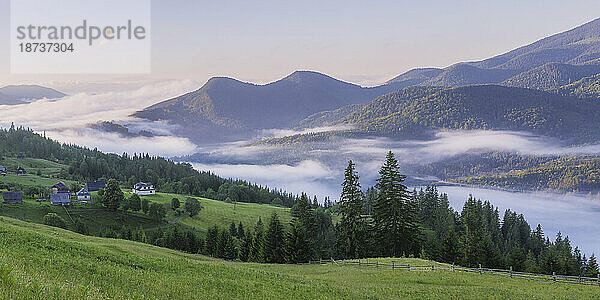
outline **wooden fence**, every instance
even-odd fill
[[[383,263],[376,260],[339,260],[330,259],[326,260],[311,261],[307,264],[334,264],[340,267],[366,267],[408,271],[415,270],[432,270],[455,271],[469,272],[484,275],[504,276],[505,277],[549,282],[566,283],[586,285],[592,285],[600,287],[600,273],[597,278],[579,276],[572,276],[552,274],[552,275],[521,272],[513,271],[512,267],[508,270],[502,269],[482,268],[480,264],[479,268],[473,268],[451,265],[415,265],[399,264],[393,261],[390,263]]]

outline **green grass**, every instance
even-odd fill
[[[600,293],[599,287],[537,282],[467,273],[442,271],[396,271],[371,268],[338,267],[334,265],[276,265],[228,262],[129,241],[84,236],[60,229],[0,217],[0,298],[27,299],[113,299],[117,298],[138,299],[364,299],[451,299],[554,299],[595,299]],[[399,262],[417,262],[398,259]],[[432,264],[426,261],[417,261],[424,264]]]
[[[22,167],[30,174],[37,174],[38,171],[40,171],[41,175],[45,177],[57,177],[62,170],[68,170],[68,165],[66,165],[42,159],[28,158],[23,159],[11,158],[5,158],[0,160],[0,164],[7,168],[8,173],[14,173],[18,167]]]
[[[199,200],[203,208],[198,215],[193,217],[185,216],[176,216],[174,212],[170,208],[167,216],[169,221],[176,222],[205,231],[210,227],[216,225],[221,228],[228,228],[232,222],[239,223],[241,221],[245,228],[253,228],[260,217],[265,223],[273,212],[277,213],[280,219],[284,224],[288,224],[292,217],[289,208],[277,207],[277,206],[238,202],[238,204],[228,203],[221,201],[197,197],[192,197]],[[161,193],[157,193],[156,195],[142,196],[152,202],[162,203],[170,207],[172,198],[178,198],[183,208],[185,201],[189,196]],[[130,192],[125,190],[127,198],[130,196]]]

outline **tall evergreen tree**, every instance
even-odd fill
[[[354,258],[359,257],[365,254],[367,226],[361,215],[363,207],[363,196],[360,188],[359,177],[355,169],[355,164],[350,160],[346,169],[343,183],[342,184],[342,191],[339,204],[339,214],[341,217],[338,227],[338,239],[337,244],[339,255],[346,258]]]
[[[244,228],[242,222],[239,222],[237,229],[237,236],[239,239],[243,239],[245,237],[245,233]]]
[[[219,229],[216,225],[214,226],[209,228],[207,234],[205,245],[205,254],[215,257],[217,256],[217,245],[219,233]]]
[[[290,223],[290,227],[289,232],[286,239],[286,247],[287,251],[286,260],[289,263],[302,263],[309,262],[314,255],[313,249],[311,246],[311,240],[308,232],[305,227],[298,219],[294,218]]]
[[[252,241],[253,237],[250,231],[247,231],[244,236],[240,247],[239,256],[240,261],[246,262],[249,261],[249,256],[252,245]]]
[[[264,262],[271,263],[285,263],[285,249],[284,230],[279,218],[276,213],[273,213],[269,221],[268,227],[265,233],[264,237],[264,241],[262,249],[262,257]]]
[[[379,191],[373,212],[374,227],[378,253],[382,255],[393,257],[398,257],[404,254],[415,254],[411,252],[419,247],[414,246],[418,243],[418,215],[410,193],[407,188],[403,183],[405,176],[400,174],[398,162],[395,158],[391,150],[386,157],[386,161],[379,171],[380,177],[378,178],[376,187]]]
[[[262,254],[262,250],[264,239],[264,226],[260,217],[254,229],[254,234],[250,251],[248,261],[255,262],[262,262],[263,260],[261,254]]]

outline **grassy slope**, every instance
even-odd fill
[[[128,241],[90,237],[51,227],[0,217],[0,294],[0,298],[128,298],[195,299],[268,298],[272,299],[385,298],[462,298],[555,298],[588,299],[597,297],[600,292],[599,287],[535,282],[466,273],[439,271],[397,271],[374,269],[339,268],[333,265],[321,266],[273,265],[227,262]],[[428,262],[412,259],[410,263],[428,264]]]

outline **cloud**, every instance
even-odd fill
[[[211,164],[191,163],[194,168],[201,171],[209,171],[226,178],[241,179],[275,188],[281,188],[288,192],[299,194],[306,191],[309,195],[316,195],[322,200],[323,196],[328,196],[339,193],[337,186],[337,174],[318,161],[310,160],[305,160],[296,165],[275,164],[265,165],[237,164]]]
[[[100,132],[92,129],[70,129],[66,130],[45,132],[47,137],[54,139],[62,141],[61,142],[87,146],[89,148],[98,148],[100,151],[120,154],[124,152],[131,154],[136,153],[151,153],[149,154],[168,157],[186,155],[196,152],[197,146],[190,142],[188,139],[170,136],[140,137],[136,137],[124,138],[117,134],[113,133]]]
[[[109,152],[122,153],[142,152],[157,155],[169,156],[190,154],[195,151],[197,147],[187,139],[169,136],[174,126],[159,122],[149,122],[129,117],[132,113],[163,100],[177,96],[194,89],[198,86],[192,81],[169,81],[144,85],[136,89],[96,94],[79,93],[56,100],[50,100],[46,99],[27,104],[12,106],[0,106],[0,126],[7,127],[12,122],[18,125],[26,126],[38,132],[45,131],[46,135],[61,142],[72,143],[98,149]],[[157,134],[165,136],[124,138],[116,134],[102,132],[87,128],[87,124],[113,120],[126,122],[135,130],[148,129]]]

